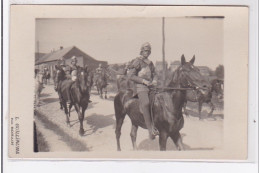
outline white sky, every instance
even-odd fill
[[[116,19],[40,19],[36,20],[36,41],[39,41],[39,50],[43,53],[49,53],[51,49],[59,49],[60,46],[67,47],[74,45],[97,60],[104,60],[111,64],[116,63],[123,63],[138,57],[141,45],[145,42],[150,42],[152,46],[152,52],[149,58],[154,62],[162,60],[162,18],[126,18],[122,19],[118,18]],[[179,60],[183,53],[188,61],[195,54],[196,58],[195,65],[206,65],[213,69],[215,69],[219,64],[223,64],[223,19],[180,18],[165,18],[165,55],[166,61],[170,62],[175,60]]]

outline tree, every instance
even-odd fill
[[[224,77],[224,66],[222,65],[218,65],[220,66],[216,67],[215,74],[218,78],[223,79]]]

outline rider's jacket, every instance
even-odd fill
[[[69,78],[73,81],[75,81],[77,78],[77,73],[79,66],[75,65],[71,65],[73,66],[67,66],[65,71],[66,73],[67,78]]]
[[[143,79],[152,82],[157,80],[157,76],[155,70],[155,68],[153,62],[146,58],[144,58],[141,56],[142,57],[138,57],[132,61],[130,66],[129,69],[129,73],[130,79],[136,83],[136,88],[138,94],[138,92],[147,91],[148,93],[149,89],[146,85],[143,84]]]
[[[103,68],[98,67],[96,70],[96,73],[99,74],[103,71]]]

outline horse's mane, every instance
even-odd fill
[[[178,84],[179,73],[181,66],[181,65],[173,72],[172,73],[170,77],[169,75],[166,81],[166,86],[169,87],[173,87]]]

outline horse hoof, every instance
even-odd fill
[[[84,130],[82,129],[79,130],[79,135],[82,136],[84,135]]]
[[[118,147],[117,151],[121,151],[120,147],[119,149]]]
[[[107,96],[105,96],[105,99],[107,99]]]

